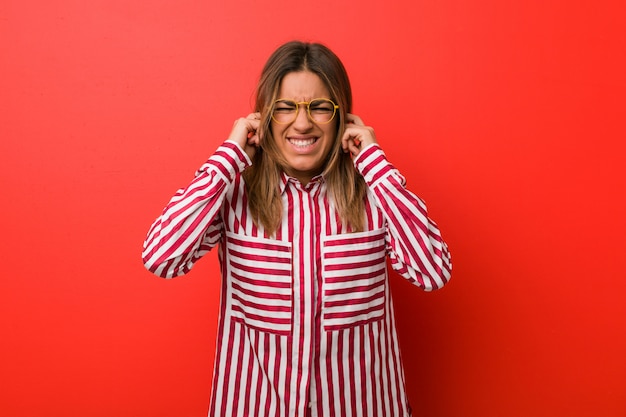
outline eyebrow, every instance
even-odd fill
[[[293,99],[285,98],[279,98],[274,101],[277,102],[283,102],[300,104],[305,103],[311,103],[312,101],[319,100],[332,100],[332,99],[324,97],[315,97],[308,100],[301,101]]]
[[[281,99],[277,99],[276,102],[278,103],[291,104],[295,104],[297,103],[296,100],[283,98]]]

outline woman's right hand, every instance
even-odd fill
[[[252,160],[260,143],[259,129],[260,125],[261,114],[257,112],[258,113],[252,113],[245,117],[240,118],[235,121],[233,128],[228,139],[237,143],[246,153],[251,160]]]

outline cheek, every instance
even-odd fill
[[[280,140],[283,134],[284,130],[284,128],[279,125],[274,124],[276,123],[271,123],[269,128],[269,132],[270,132],[276,144],[280,144]]]
[[[327,138],[329,144],[328,146],[332,147],[332,145],[340,139],[338,136],[339,135],[338,131],[338,127],[336,123],[332,123],[332,126],[328,126],[324,128],[324,133]]]

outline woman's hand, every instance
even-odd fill
[[[251,160],[252,160],[260,143],[259,129],[260,125],[261,113],[250,113],[247,117],[243,117],[236,120],[228,139],[237,143],[246,153]]]
[[[362,149],[373,143],[377,143],[377,142],[373,128],[366,126],[358,116],[348,113],[346,121],[346,129],[341,140],[343,152],[350,152],[354,158],[360,153]]]

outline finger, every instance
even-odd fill
[[[261,121],[261,112],[250,113],[246,118],[247,122],[248,133],[247,138],[247,144],[251,146],[259,147],[261,137],[260,133],[261,131],[260,127]]]
[[[347,141],[346,142],[346,147],[344,150],[345,153],[350,153],[353,157],[359,154],[361,150],[359,144],[352,139],[351,139]]]
[[[260,124],[260,120],[255,118],[251,115],[249,117],[245,119],[246,123],[246,129],[247,127],[249,133],[256,134],[259,128]]]
[[[348,113],[346,119],[348,123],[350,123],[354,124],[358,126],[365,126],[362,120],[359,116],[352,114]]]
[[[355,156],[359,154],[361,150],[359,146],[353,141],[350,142],[349,150],[352,155]]]
[[[247,143],[249,145],[257,147],[260,145],[259,135],[255,134],[253,134],[248,138]]]
[[[346,132],[342,137],[341,141],[341,145],[344,152],[348,152],[350,149],[350,143],[352,140],[351,136]]]
[[[341,145],[344,152],[350,152],[354,156],[360,153],[360,140],[358,137],[347,134],[342,137]]]

